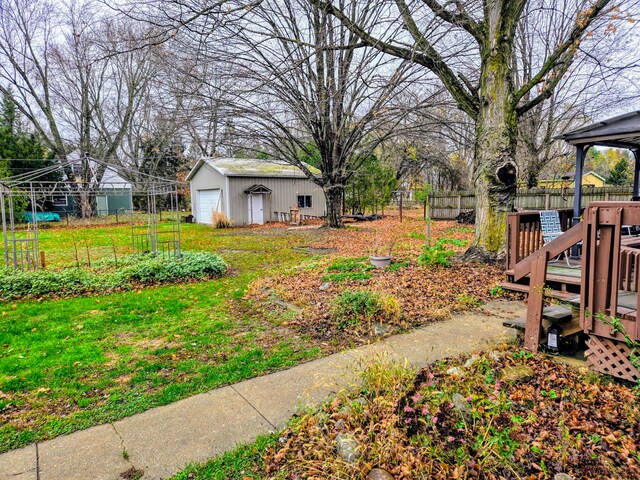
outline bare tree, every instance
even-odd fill
[[[90,2],[61,7],[49,1],[7,0],[0,9],[0,92],[13,91],[17,107],[40,135],[57,160],[66,161],[70,153],[77,150],[81,152],[77,165],[62,161],[67,177],[77,191],[83,216],[91,216],[94,210],[95,194],[106,168],[105,164],[91,165],[90,158],[109,159],[114,156],[122,141],[138,104],[139,94],[149,78],[149,64],[142,50],[120,47],[122,42],[130,44],[135,41],[134,33],[126,26],[100,16]],[[127,50],[128,54],[116,54],[121,50]]]
[[[327,202],[327,223],[334,228],[343,225],[340,215],[344,186],[350,176],[359,169],[368,154],[398,126],[398,113],[393,104],[394,96],[406,85],[405,81],[411,72],[405,63],[386,57],[376,50],[364,47],[358,37],[327,13],[302,0],[280,0],[262,4],[245,16],[243,26],[237,33],[241,45],[233,52],[236,67],[235,78],[244,82],[236,101],[238,115],[243,119],[235,127],[237,136],[251,142],[254,146],[298,167],[312,180],[323,188]],[[356,9],[354,0],[342,3],[342,7],[365,25],[376,21],[367,9]],[[304,161],[314,158],[319,174]]]
[[[569,150],[564,142],[558,139],[560,135],[607,111],[614,111],[639,95],[634,81],[628,81],[622,73],[630,71],[637,59],[631,56],[631,63],[623,58],[628,47],[620,42],[616,36],[599,36],[587,55],[578,55],[568,73],[561,80],[548,98],[521,115],[519,119],[517,157],[520,176],[529,188],[537,187],[538,176],[558,159],[566,155]],[[572,5],[568,2],[556,2],[552,0],[531,0],[525,7],[516,32],[516,44],[515,79],[517,88],[529,82],[536,72],[536,62],[545,61],[553,53],[556,45],[569,34],[572,27]],[[523,98],[528,102],[535,94],[530,90]],[[591,29],[586,35],[590,40],[595,32]]]
[[[403,0],[367,2],[366,10],[376,9],[384,20],[374,28],[359,21],[337,2],[322,0],[309,0],[315,5],[334,15],[366,44],[393,56],[413,61],[437,75],[458,105],[475,123],[475,155],[474,184],[476,196],[476,233],[473,245],[466,254],[468,259],[491,259],[503,254],[507,213],[512,210],[518,176],[515,159],[518,131],[518,118],[550,97],[577,57],[589,42],[582,41],[587,33],[606,31],[605,19],[610,0],[580,1],[573,2],[571,27],[545,59],[536,62],[534,73],[526,83],[517,86],[514,80],[514,61],[517,26],[529,0],[510,0],[456,1],[440,3],[436,0]],[[606,21],[623,22],[625,17],[616,10],[616,17]]]

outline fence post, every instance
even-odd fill
[[[457,198],[457,215],[458,217],[461,213],[461,195],[458,195]]]
[[[545,194],[545,198],[544,209],[546,210],[550,210],[550,194],[548,193]]]

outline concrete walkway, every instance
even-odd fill
[[[524,315],[525,307],[523,303],[498,300],[486,305],[481,313],[469,313],[367,346],[336,354],[283,371],[259,377],[201,394],[109,424],[94,427],[0,455],[0,480],[119,480],[121,474],[133,467],[144,471],[143,479],[162,479],[175,474],[192,462],[202,462],[232,449],[238,444],[250,442],[257,436],[282,427],[300,405],[324,400],[328,394],[357,381],[357,372],[363,364],[380,355],[407,359],[412,365],[421,366],[435,360],[485,347],[505,339],[511,333],[502,327],[502,321]]]

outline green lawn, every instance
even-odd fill
[[[242,315],[243,295],[249,283],[257,277],[300,263],[310,256],[293,247],[309,244],[314,233],[292,233],[282,229],[248,229],[216,230],[200,225],[182,225],[182,246],[184,250],[217,252],[229,263],[230,271],[227,276],[213,281],[165,286],[108,295],[52,300],[0,303],[0,452],[97,424],[108,422],[209,389],[289,366],[319,355],[320,351],[304,338],[278,338],[273,327],[279,320],[268,316],[258,323]],[[52,267],[75,263],[75,242],[84,263],[88,244],[90,259],[113,255],[113,244],[119,256],[130,251],[130,226],[42,230],[40,245]]]

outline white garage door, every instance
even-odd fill
[[[212,224],[212,216],[214,211],[220,211],[220,189],[213,190],[198,190],[198,206],[197,219],[198,223]]]

